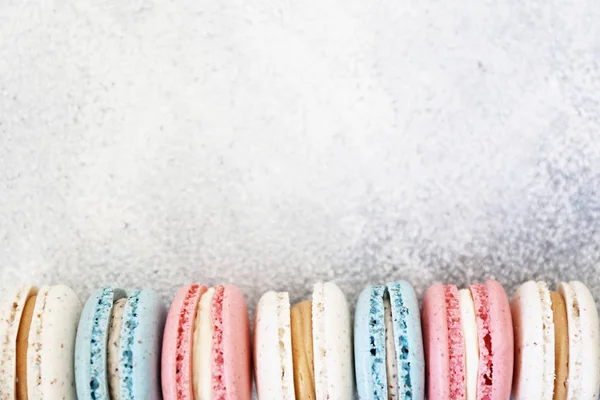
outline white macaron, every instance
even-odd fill
[[[313,288],[312,302],[309,306],[309,317],[300,323],[296,321],[296,326],[301,325],[308,326],[311,333],[303,338],[295,333],[292,341],[292,324],[289,298],[287,293],[266,292],[261,298],[257,307],[255,319],[254,342],[255,374],[258,396],[262,400],[289,400],[297,398],[296,393],[302,393],[304,398],[317,400],[334,399],[344,400],[353,398],[353,372],[351,338],[351,325],[348,304],[344,295],[336,284],[329,282],[315,284]],[[294,356],[299,356],[314,360],[312,370],[303,375],[294,370]],[[303,348],[301,352],[293,351],[292,345]],[[301,362],[306,366],[312,363]],[[305,348],[306,343],[311,349]]]

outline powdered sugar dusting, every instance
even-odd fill
[[[491,400],[493,379],[492,350],[492,338],[490,328],[490,319],[488,295],[487,290],[484,284],[472,284],[470,288],[474,301],[476,312],[476,317],[478,333],[480,354],[478,387],[477,394],[477,399],[482,400]]]
[[[222,342],[223,336],[223,312],[224,286],[220,285],[214,288],[214,293],[212,298],[211,311],[211,321],[213,325],[212,344],[212,378],[213,400],[222,400],[226,399],[226,387],[224,379],[224,363]]]
[[[445,295],[448,331],[449,353],[450,377],[450,397],[453,399],[465,399],[466,394],[464,348],[464,338],[460,314],[460,307],[457,287],[453,285],[447,285],[445,288]]]

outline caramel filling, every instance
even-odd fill
[[[568,333],[568,327],[566,305],[564,298],[557,292],[550,292],[551,297],[555,334],[555,370],[554,391],[553,400],[567,400],[568,365],[569,352]]]
[[[27,380],[27,357],[29,333],[32,320],[33,319],[35,303],[36,303],[37,295],[32,295],[27,299],[23,310],[18,332],[16,346],[16,370],[17,374],[16,391],[16,398],[19,400],[24,400],[28,399]]]
[[[292,307],[291,312],[291,324],[292,350],[294,370],[294,381],[296,400],[313,400],[316,398],[314,381],[314,366],[313,349],[312,326],[312,303],[309,299]]]

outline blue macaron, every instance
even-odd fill
[[[408,282],[401,281],[381,286],[368,286],[361,292],[356,306],[354,336],[355,367],[358,395],[361,400],[387,399],[389,394],[394,394],[395,398],[420,400],[424,399],[425,391],[424,373],[425,365],[418,300],[414,289]]]
[[[166,316],[166,309],[157,293],[150,290],[133,290],[128,295],[124,290],[105,287],[94,292],[85,304],[80,321],[76,340],[75,359],[75,378],[78,398],[100,400],[109,399],[117,392],[122,399],[161,399],[160,376],[160,362],[162,338]]]

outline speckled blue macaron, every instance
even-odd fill
[[[355,314],[354,340],[355,356],[355,368],[358,390],[360,399],[388,399],[386,368],[385,334],[384,317],[384,307],[383,298],[386,290],[386,286],[369,286],[362,291],[357,302]]]
[[[160,362],[162,339],[167,310],[156,292],[149,290],[134,290],[128,298],[123,315],[123,324],[119,349],[120,357],[119,367],[120,375],[120,388],[121,398],[128,399],[142,399],[157,400],[161,398]]]
[[[162,336],[166,317],[166,309],[156,292],[149,290],[132,290],[124,306],[119,348],[119,374],[120,382],[119,391],[122,399],[141,400],[157,400],[161,398],[160,377],[160,363]],[[109,387],[109,377],[107,365],[108,343],[111,315],[114,302],[127,296],[125,290],[106,287],[94,292],[85,304],[80,321],[76,340],[75,359],[75,369],[77,393],[79,399],[105,400],[110,398]]]
[[[104,400],[109,398],[107,371],[107,349],[108,333],[112,308],[115,301],[127,296],[123,289],[114,289],[110,286],[94,291],[85,304],[80,319],[76,338],[75,359],[75,372],[77,395],[80,399]]]
[[[354,340],[356,381],[359,398],[364,400],[388,398],[388,389],[385,340],[386,334],[384,319],[385,308],[383,299],[387,296],[390,302],[394,344],[398,377],[398,391],[399,399],[411,399],[420,400],[424,399],[425,390],[424,373],[424,356],[418,300],[414,288],[407,282],[402,281],[380,286],[368,286],[361,292],[356,306]]]

